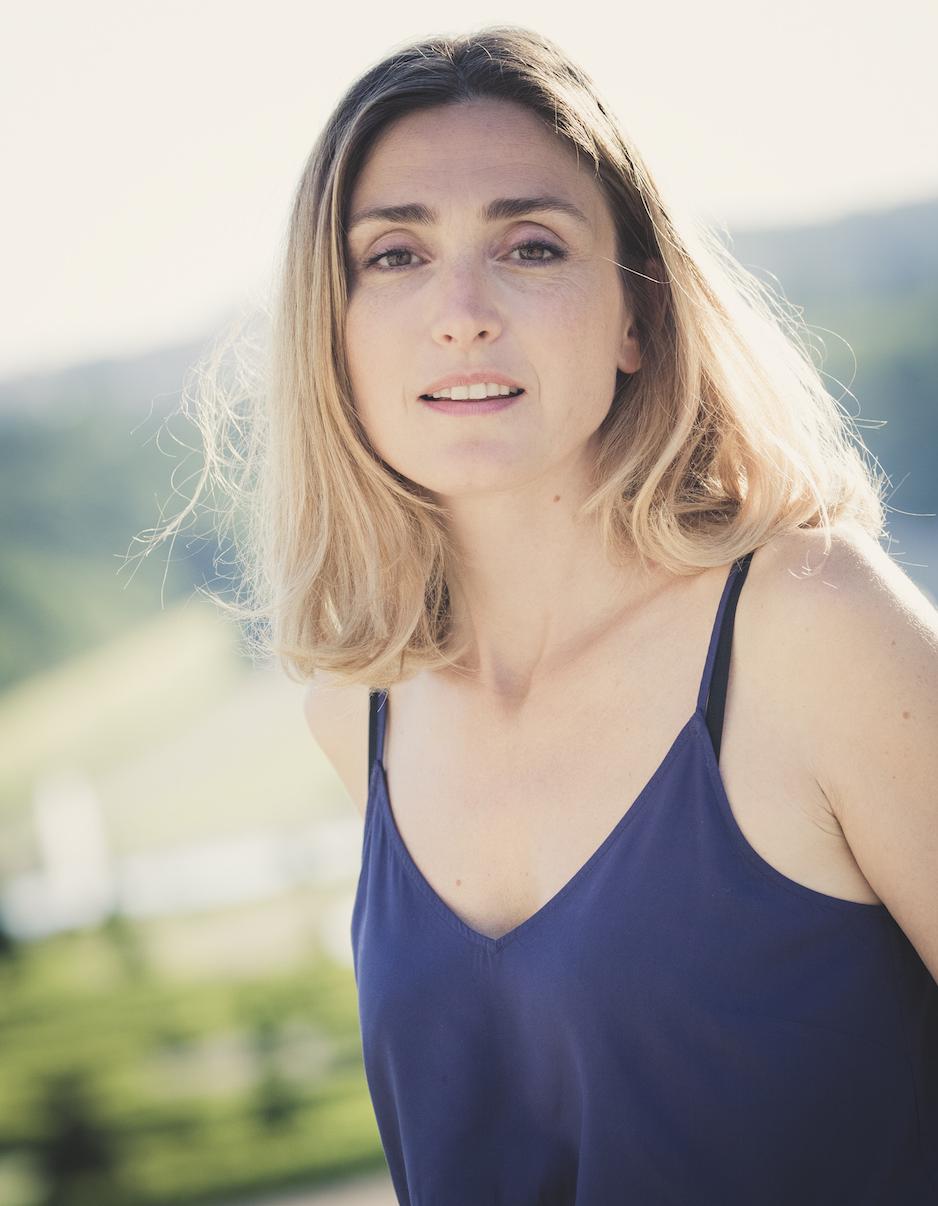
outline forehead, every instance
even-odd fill
[[[474,206],[484,194],[560,194],[579,206],[596,226],[604,199],[592,172],[592,160],[583,155],[579,163],[575,151],[564,139],[545,126],[541,119],[523,105],[487,98],[408,113],[383,130],[366,157],[350,197],[350,213],[365,207],[415,200],[432,201],[434,195],[446,196],[471,191]]]

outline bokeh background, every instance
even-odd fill
[[[818,0],[759,6],[745,0],[618,6],[511,3],[466,12],[418,3],[333,9],[284,1],[39,3],[3,5],[0,386],[0,1196],[2,1206],[158,1206],[393,1202],[362,1068],[349,933],[362,834],[359,816],[304,727],[298,686],[244,654],[243,636],[197,589],[227,590],[223,549],[205,522],[156,555],[128,566],[137,535],[180,507],[199,465],[195,427],[176,414],[187,373],[230,318],[265,305],[295,182],[319,127],[346,86],[374,60],[409,38],[503,22],[529,25],[553,37],[590,71],[675,205],[719,230],[744,264],[802,308],[828,381],[892,482],[889,551],[934,602],[938,593],[938,158],[936,147],[938,9],[928,1],[893,0],[888,9]]]

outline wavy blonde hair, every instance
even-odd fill
[[[320,671],[346,682],[385,688],[425,668],[454,664],[465,650],[453,648],[446,567],[455,564],[445,507],[378,457],[359,421],[350,386],[344,333],[349,277],[344,231],[349,196],[372,145],[389,122],[414,111],[490,97],[526,105],[575,150],[590,157],[615,222],[622,283],[634,308],[643,354],[640,372],[619,375],[608,413],[598,432],[594,482],[579,514],[596,517],[610,557],[624,546],[680,575],[727,564],[787,529],[823,527],[828,551],[834,524],[855,523],[879,540],[884,532],[884,477],[869,467],[849,416],[826,390],[795,311],[740,265],[713,233],[672,215],[641,157],[584,71],[547,38],[524,27],[498,26],[406,44],[372,66],[342,95],[309,154],[296,189],[265,342],[254,343],[236,323],[197,368],[197,420],[206,457],[194,498],[154,539],[172,537],[209,483],[222,487],[222,526],[233,534],[242,588],[236,602],[215,601],[240,618],[262,623],[252,647],[278,658],[288,677],[302,683]],[[223,385],[223,357],[233,349],[238,360],[235,378]],[[661,268],[656,282],[643,271],[649,258]]]

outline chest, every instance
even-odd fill
[[[449,698],[444,706],[410,682],[391,689],[384,756],[389,798],[400,837],[429,886],[455,914],[479,932],[496,939],[534,915],[578,872],[643,794],[693,714],[713,612],[702,608],[664,648],[653,641],[610,649],[587,673],[549,694],[522,722],[508,720],[463,698]],[[787,685],[767,676],[757,646],[765,634],[746,622],[745,591],[738,607],[718,764],[720,777],[735,821],[749,845],[783,876],[829,895],[873,904],[879,900],[859,868],[807,764],[805,738]]]

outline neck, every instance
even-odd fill
[[[521,704],[535,687],[574,665],[598,645],[613,627],[672,582],[674,576],[654,567],[644,570],[636,552],[622,551],[613,561],[604,549],[598,529],[574,518],[574,500],[546,488],[540,493],[530,489],[523,497],[504,495],[462,500],[454,512],[453,532],[460,562],[448,575],[452,615],[452,648],[466,647],[454,672],[467,675],[479,689],[512,704]]]

